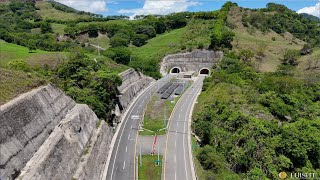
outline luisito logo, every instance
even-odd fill
[[[290,178],[291,179],[314,179],[315,177],[315,173],[305,173],[301,172],[295,173],[296,172],[288,174],[285,172],[280,172],[279,174],[279,178],[282,179]]]

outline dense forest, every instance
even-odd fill
[[[196,133],[202,141],[203,148],[197,157],[207,173],[204,178],[212,179],[226,177],[237,179],[248,177],[252,179],[268,178],[276,179],[279,172],[313,172],[320,175],[320,110],[320,76],[294,77],[290,65],[283,65],[275,73],[258,73],[239,59],[230,58],[226,57],[216,68],[211,77],[206,79],[197,109],[194,128]]]

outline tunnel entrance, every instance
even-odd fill
[[[210,70],[206,68],[202,68],[199,72],[200,75],[209,75],[210,74]]]
[[[171,69],[170,73],[180,73],[181,71],[182,70],[178,67],[175,67]]]

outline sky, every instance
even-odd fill
[[[100,14],[105,16],[112,15],[125,15],[133,17],[136,15],[159,14],[163,14],[163,15],[175,12],[189,11],[193,12],[200,11],[210,11],[220,9],[221,7],[226,1],[222,0],[55,0],[64,4],[79,10]],[[278,0],[274,1],[270,0],[234,0],[231,2],[237,2],[239,6],[243,7],[252,8],[261,8],[265,7],[267,3],[272,2],[285,5],[289,8],[300,13],[305,13],[320,17],[320,0]]]

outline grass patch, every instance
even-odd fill
[[[138,170],[138,174],[139,180],[161,180],[162,166],[162,164],[157,166],[156,167],[155,162],[158,158],[157,154],[153,156],[149,155],[142,155],[142,167],[140,167],[140,160],[139,158]],[[159,159],[162,160],[162,156],[160,156]]]
[[[101,47],[106,49],[110,47],[109,40],[110,42],[110,40],[106,34],[99,34],[99,36],[95,38],[90,38],[88,39],[89,43],[93,44],[98,45]]]
[[[80,18],[90,18],[90,16],[88,15],[82,14],[84,15],[73,13],[68,13],[58,10],[54,8],[53,8],[51,4],[47,2],[37,2],[36,5],[40,10],[37,10],[37,11],[41,16],[44,19],[49,19],[66,20],[74,20]]]
[[[285,33],[281,35],[275,32],[270,30],[269,32],[264,33],[257,29],[248,27],[244,27],[242,23],[242,16],[244,12],[239,9],[241,8],[233,8],[231,15],[229,15],[228,19],[228,23],[232,24],[236,27],[231,31],[235,32],[235,36],[232,44],[234,50],[248,49],[252,50],[256,55],[263,54],[260,58],[255,58],[252,60],[255,65],[256,69],[262,72],[272,72],[276,71],[278,65],[281,64],[281,59],[285,50],[289,49],[293,49],[300,50],[305,42],[293,37],[293,35],[289,33]]]
[[[9,101],[19,95],[23,93],[27,92],[31,90],[47,83],[46,81],[37,77],[31,73],[23,73],[25,72],[11,70],[0,68],[0,105],[1,105]]]
[[[178,29],[177,29],[157,36],[157,37],[150,39],[147,44],[141,47],[132,47],[132,51],[134,56],[136,56],[145,60],[150,58],[155,59],[155,58],[159,60],[163,57],[168,54],[176,53],[177,52],[181,50],[180,45],[184,38],[184,34],[186,31],[186,27]]]
[[[8,43],[4,41],[0,40],[0,50],[1,58],[0,67],[5,67],[9,61],[14,60],[22,60],[26,61],[29,65],[33,66],[38,66],[43,67],[46,63],[49,67],[54,66],[60,61],[67,56],[68,52],[51,52],[40,50],[36,50],[31,53],[29,53],[29,49],[23,46],[21,46],[14,44]]]
[[[144,128],[155,132],[151,132],[146,130],[140,132],[139,134],[142,135],[154,135],[155,133],[158,135],[162,135],[166,133],[166,130],[158,131],[157,130],[165,128],[168,122],[169,118],[176,103],[180,96],[175,98],[173,104],[172,102],[168,100],[160,99],[159,95],[157,93],[156,95],[152,96],[151,100],[148,102],[147,107],[144,118]],[[166,114],[166,117],[167,121],[165,125],[164,121],[164,114]]]
[[[63,24],[52,23],[52,25],[51,23],[52,29],[54,33],[59,33],[57,34],[63,35],[64,34],[64,30],[67,26]]]

